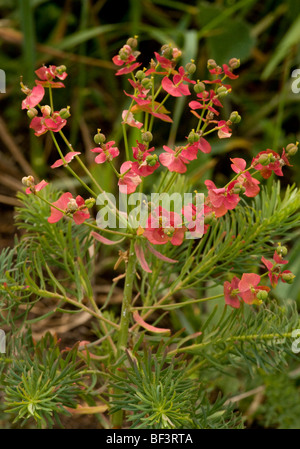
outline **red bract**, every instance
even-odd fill
[[[215,184],[212,181],[208,180],[204,182],[208,189],[208,205],[210,206],[216,217],[220,217],[226,214],[227,211],[235,208],[240,200],[239,195],[232,192],[235,185],[238,181],[233,181],[229,184],[227,188],[216,188]]]
[[[76,224],[81,224],[90,217],[88,210],[85,206],[85,202],[83,198],[78,195],[75,200],[70,192],[65,192],[67,193],[62,194],[60,198],[56,202],[52,203],[53,205],[62,210],[62,211],[58,210],[51,206],[51,214],[47,221],[50,223],[54,223],[58,222],[62,217],[63,219],[64,214],[72,214],[73,219]]]
[[[239,286],[240,279],[236,277],[234,277],[231,282],[227,281],[224,282],[224,293],[225,303],[230,306],[234,308],[238,308],[240,307],[240,303]]]
[[[100,155],[96,156],[95,161],[97,164],[101,164],[107,161],[111,161],[116,157],[119,155],[119,150],[118,148],[113,146],[115,143],[115,141],[110,141],[105,144],[102,144],[101,147],[97,147],[90,150],[90,151],[96,153],[100,153],[98,154]]]
[[[190,93],[188,85],[182,83],[184,81],[195,84],[195,81],[190,80],[186,75],[185,71],[183,67],[180,67],[178,73],[173,76],[173,83],[168,77],[164,77],[161,84],[162,84],[163,89],[171,95],[175,97],[185,96],[190,95]]]
[[[52,169],[59,167],[63,165],[65,165],[72,161],[75,156],[81,154],[80,152],[68,152],[64,157],[64,161],[63,159],[59,159],[52,165],[51,166]]]
[[[182,219],[178,214],[174,212],[170,212],[166,210],[161,206],[158,206],[149,216],[147,222],[146,227],[143,234],[152,244],[165,244],[169,242],[174,245],[178,246],[182,244],[186,230],[186,226],[182,226]]]
[[[29,109],[34,107],[39,104],[42,99],[43,99],[45,92],[43,86],[34,86],[30,94],[22,101],[22,109]]]
[[[120,192],[122,193],[129,194],[134,193],[137,187],[142,181],[141,177],[137,175],[133,168],[133,162],[131,161],[127,161],[122,164],[120,170],[121,175],[122,175],[119,179],[118,183]]]
[[[206,154],[210,153],[211,151],[211,146],[207,140],[205,138],[201,137],[200,138],[200,139],[187,147],[187,150],[192,151],[198,150]],[[184,152],[183,156],[185,154]]]
[[[231,79],[235,79],[239,77],[239,75],[234,75],[230,69],[227,64],[223,64],[223,71],[226,76]]]
[[[133,127],[137,127],[139,129],[143,127],[143,123],[139,122],[138,121],[134,119],[133,113],[128,111],[129,110],[124,110],[122,113],[122,117],[123,119],[122,124],[126,124]]]
[[[232,170],[236,173],[240,173],[244,171],[246,169],[246,165],[247,165],[245,160],[241,158],[232,158],[230,159],[232,163],[231,166]]]

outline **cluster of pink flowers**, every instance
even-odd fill
[[[242,300],[243,301],[248,304],[259,304],[267,298],[270,288],[259,284],[261,280],[261,276],[255,273],[244,273],[240,280],[238,277],[234,276],[231,282],[227,281],[224,282],[224,293],[225,303],[234,308],[239,308]],[[273,261],[268,260],[263,256],[261,260],[268,271],[264,274],[268,274],[269,279],[273,288],[278,284],[279,280],[285,283],[291,283],[295,276],[291,271],[287,270],[282,271],[281,265],[287,264],[289,260],[284,260],[283,257],[287,252],[287,248],[278,243],[278,246],[274,252]]]
[[[233,125],[239,123],[242,117],[234,110],[226,121],[218,119],[223,99],[233,88],[224,81],[239,78],[233,71],[240,66],[240,61],[235,58],[220,66],[211,58],[207,65],[211,79],[196,82],[190,78],[196,70],[194,60],[184,66],[176,67],[182,52],[170,45],[163,45],[160,53],[155,52],[149,68],[140,69],[141,64],[137,60],[140,53],[136,50],[138,38],[132,37],[128,41],[112,59],[117,68],[116,76],[131,74],[128,80],[133,92],[124,92],[131,100],[130,107],[122,112],[122,125],[125,131],[127,126],[140,129],[140,138],[136,141],[136,145],[129,149],[125,140],[126,156],[119,165],[119,170],[115,165],[115,159],[123,153],[113,139],[106,142],[106,137],[99,129],[93,140],[97,146],[89,151],[96,154],[94,163],[111,165],[118,180],[118,186],[121,193],[129,194],[134,193],[145,177],[151,176],[160,166],[164,167],[174,175],[186,173],[189,164],[198,160],[202,153],[207,154],[211,152],[211,146],[205,135],[215,132],[219,139],[231,138]],[[233,177],[224,187],[217,187],[211,179],[204,182],[207,189],[204,205],[200,211],[192,203],[182,208],[181,214],[169,211],[160,206],[149,213],[145,228],[138,228],[137,235],[146,239],[150,251],[157,256],[172,263],[176,262],[160,254],[150,245],[163,245],[168,243],[179,247],[183,242],[187,232],[194,232],[201,228],[201,234],[206,233],[213,222],[238,206],[242,195],[253,199],[260,191],[260,181],[255,178],[257,174],[266,179],[273,173],[283,177],[282,167],[290,164],[289,160],[297,151],[298,143],[286,145],[281,154],[269,149],[259,152],[248,165],[244,158],[231,158],[231,167],[234,173]],[[27,95],[21,104],[31,121],[30,126],[38,137],[49,131],[58,133],[65,126],[70,115],[69,107],[55,112],[52,102],[52,88],[64,88],[63,80],[67,77],[66,66],[44,66],[36,70],[36,86],[30,89],[21,83],[22,91]],[[172,124],[170,113],[165,106],[165,101],[170,97],[189,97],[193,92],[197,97],[189,102],[190,113],[198,119],[197,128],[191,130],[182,144],[177,146],[163,145],[163,149],[157,154],[153,145],[152,124],[155,118]],[[239,308],[242,300],[248,304],[258,304],[264,299],[270,289],[260,284],[261,276],[254,273],[244,273],[240,279],[235,276],[232,280],[224,283],[225,302],[232,307]],[[75,199],[70,192],[66,192],[55,202],[51,204],[51,213],[48,219],[48,223],[57,223],[64,215],[72,218],[76,224],[80,225],[90,218],[89,208],[92,203],[78,195]],[[261,258],[273,287],[281,280],[286,283],[292,279],[293,275],[289,270],[282,271],[281,266],[287,263],[282,256],[282,252],[275,251],[272,261]],[[27,194],[36,194],[48,184],[44,180],[36,184],[31,176],[23,179]],[[70,151],[52,164],[50,168],[65,166],[81,153],[77,151]],[[51,106],[40,104],[45,95],[45,88],[49,89]],[[143,267],[151,271],[144,258],[142,248],[137,245]],[[154,79],[160,79],[159,88],[155,90]],[[139,121],[143,112],[145,121]],[[100,241],[108,240],[99,235]]]
[[[63,66],[57,67],[53,65],[49,67],[44,66],[35,71],[39,79],[35,80],[36,86],[30,89],[21,82],[22,91],[28,96],[22,101],[22,109],[27,109],[27,113],[31,121],[30,127],[35,131],[35,135],[40,136],[49,130],[55,132],[60,131],[67,123],[66,118],[70,117],[69,108],[64,108],[60,111],[53,111],[49,105],[40,106],[40,102],[43,100],[45,93],[45,87],[52,88],[61,88],[66,86],[60,81],[53,81],[56,77],[63,80],[67,77],[66,68]],[[35,106],[39,106],[42,114],[40,117]]]

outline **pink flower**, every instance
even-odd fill
[[[29,109],[34,107],[39,104],[42,99],[43,99],[45,92],[43,86],[34,86],[30,94],[22,101],[22,109]]]
[[[90,217],[88,210],[85,206],[85,202],[83,198],[78,195],[75,200],[70,192],[65,192],[67,193],[62,194],[60,198],[56,202],[52,203],[53,205],[62,210],[62,211],[58,210],[51,206],[51,214],[47,221],[50,223],[54,223],[58,222],[62,217],[63,219],[64,214],[71,214],[76,224],[81,224]]]
[[[209,227],[209,224],[205,224],[204,220],[207,215],[211,213],[212,210],[207,206],[202,207],[201,210],[197,210],[196,205],[190,203],[182,208],[182,213],[184,217],[185,221],[185,225],[189,231],[195,233],[196,231],[198,235],[201,236],[206,233]]]
[[[259,153],[252,161],[252,165],[256,170],[260,171],[261,176],[267,180],[271,175],[273,171],[277,176],[283,176],[282,166],[286,165],[290,165],[288,160],[285,155],[285,151],[283,150],[282,156],[272,150],[268,149]],[[263,164],[261,163],[263,159],[265,159]],[[268,158],[270,162],[268,164]]]
[[[162,84],[163,89],[171,95],[175,97],[185,96],[190,95],[190,93],[188,85],[182,83],[185,81],[191,83],[195,83],[195,82],[186,77],[185,71],[183,67],[180,67],[178,73],[173,76],[173,83],[168,77],[164,77],[161,84]]]
[[[153,147],[147,150],[147,146],[137,141],[137,147],[132,148],[133,152],[133,156],[137,161],[133,162],[132,167],[133,171],[138,175],[144,177],[151,175],[159,166],[159,162],[157,160],[157,155],[150,155],[156,149]]]
[[[61,66],[57,67],[53,65],[49,66],[50,67],[43,66],[37,70],[35,72],[39,78],[41,80],[36,80],[36,84],[44,86],[44,87],[61,88],[65,87],[63,83],[61,82],[54,82],[53,79],[58,78],[63,81],[67,76],[67,74],[64,66]]]
[[[234,186],[238,181],[233,181],[229,184],[227,188],[216,188],[215,184],[212,181],[208,180],[204,182],[208,189],[208,201],[210,206],[216,217],[220,217],[226,214],[228,210],[231,210],[235,208],[240,200],[240,198],[238,194],[233,193]]]
[[[223,138],[227,138],[231,137],[232,133],[232,131],[226,123],[226,121],[224,120],[220,121],[218,121],[218,127],[222,127],[218,130],[218,136],[221,140]]]
[[[130,46],[126,44],[120,49],[119,54],[113,57],[112,59],[115,65],[119,66],[126,65],[126,67],[117,71],[115,75],[120,75],[127,74],[131,72],[141,65],[141,63],[134,62],[136,61],[136,56],[137,52],[135,53],[133,52],[131,47]]]
[[[228,66],[229,65],[223,64],[223,70],[225,74],[226,74],[228,78],[233,79],[235,79],[239,77],[239,75],[234,75]]]
[[[169,242],[174,245],[177,246],[181,245],[183,241],[186,229],[186,227],[182,225],[182,220],[180,216],[176,213],[167,211],[162,206],[158,206],[149,216],[147,222],[146,227],[143,234],[152,244],[165,244]]]
[[[121,176],[118,182],[120,192],[122,193],[129,194],[134,193],[138,185],[142,182],[142,179],[136,173],[133,169],[133,162],[131,161],[126,161],[121,165],[120,170]]]
[[[154,52],[154,54],[158,63],[159,63],[161,67],[166,69],[170,69],[174,68],[175,64],[175,61],[173,61],[164,57],[164,56],[159,55],[157,52]]]
[[[138,112],[140,111],[147,112],[155,117],[167,122],[172,123],[173,120],[166,114],[170,113],[164,108],[164,106],[159,103],[155,101],[154,102],[154,109],[152,109],[152,102],[151,102],[147,100],[142,103],[140,102],[132,107],[131,110],[133,112]]]
[[[215,108],[210,105],[206,105],[205,103],[212,103],[216,106],[221,107],[223,107],[222,103],[219,100],[214,90],[211,89],[210,92],[205,91],[198,94],[197,93],[197,97],[203,102],[201,103],[198,101],[192,101],[189,103],[189,107],[193,110],[200,109],[207,109],[217,115],[219,115],[219,113]]]
[[[211,152],[211,147],[210,143],[205,139],[206,138],[200,137],[200,139],[187,147],[190,150],[195,149],[198,151],[199,150],[204,153],[207,154]]]
[[[239,297],[240,299],[239,290],[239,285],[240,279],[236,277],[234,277],[231,282],[227,281],[224,282],[224,293],[225,303],[229,305],[234,308],[239,308],[240,306],[240,302]]]
[[[253,304],[258,302],[257,293],[262,290],[269,291],[270,291],[270,288],[265,286],[258,286],[259,282],[260,282],[261,278],[260,276],[254,273],[244,273],[238,285],[239,291],[240,291],[240,295],[246,304]]]
[[[48,183],[46,181],[42,180],[41,182],[36,185],[31,186],[26,189],[26,194],[32,194],[30,193],[38,192],[48,185]]]
[[[282,271],[279,265],[283,265],[288,263],[288,261],[283,259],[282,258],[282,257],[278,255],[276,251],[275,250],[273,257],[273,262],[267,259],[263,256],[262,256],[261,260],[264,264],[268,270],[268,276],[270,280],[272,287],[275,287],[278,283],[280,279],[284,282],[285,282],[282,278],[282,274],[292,273],[288,270]]]
[[[143,123],[139,122],[140,121],[135,120],[133,114],[127,110],[123,110],[122,115],[122,120],[123,118],[122,124],[128,124],[129,126],[136,127],[139,129],[143,127]]]
[[[45,133],[49,130],[56,132],[60,131],[66,124],[67,120],[60,117],[59,112],[55,112],[50,116],[42,116],[44,117],[37,116],[33,118],[30,124],[30,128],[32,128],[35,132],[35,136],[39,136]]]
[[[59,167],[66,164],[67,162],[67,164],[72,161],[75,156],[81,154],[80,152],[68,152],[64,157],[65,161],[62,160],[64,159],[59,159],[52,165],[51,166],[52,169]]]
[[[111,161],[116,157],[119,155],[119,150],[118,148],[113,146],[115,143],[115,141],[110,141],[105,144],[102,144],[101,147],[98,147],[91,149],[91,152],[98,153],[100,155],[96,156],[95,161],[97,164],[101,164],[107,161]]]
[[[241,158],[232,158],[230,159],[232,163],[231,166],[232,170],[236,173],[240,173],[244,171],[247,165],[245,160]]]
[[[251,176],[249,172],[248,172],[241,174],[237,179],[237,180],[245,189],[245,190],[244,194],[248,197],[254,197],[259,193],[260,189],[261,188],[257,185],[261,183],[258,180]]]
[[[197,159],[197,154],[198,148],[193,147],[191,146],[187,149],[180,151],[177,147],[176,152],[167,146],[165,144],[163,147],[166,152],[160,154],[159,159],[161,163],[169,169],[169,171],[174,172],[181,173],[185,173],[187,169],[186,166],[192,160]]]
[[[240,158],[232,158],[234,159],[230,159],[233,163],[231,167],[235,173],[241,173],[237,180],[245,189],[245,190],[244,194],[248,197],[254,197],[259,193],[260,189],[258,185],[260,182],[256,179],[250,175],[249,171],[244,172],[246,168],[246,162],[244,159]]]

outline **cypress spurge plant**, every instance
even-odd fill
[[[234,58],[221,66],[211,59],[207,63],[208,80],[192,80],[197,66],[193,60],[185,66],[180,65],[181,51],[167,44],[155,53],[147,68],[138,63],[137,38],[132,37],[112,60],[118,68],[116,76],[127,76],[129,106],[122,113],[123,140],[118,144],[98,128],[94,138],[95,163],[105,165],[115,179],[115,191],[106,192],[69,141],[65,132],[71,112],[68,106],[58,111],[55,106],[55,94],[64,87],[67,77],[66,66],[44,66],[36,70],[36,86],[30,88],[21,83],[21,88],[26,97],[21,103],[30,120],[30,127],[37,137],[49,132],[58,156],[51,169],[63,168],[75,179],[81,194],[58,191],[45,180],[37,180],[30,174],[22,179],[26,190],[18,195],[23,205],[17,209],[16,221],[23,234],[13,249],[3,251],[0,257],[1,325],[7,332],[7,353],[1,356],[1,374],[4,409],[20,424],[34,423],[44,428],[58,421],[60,414],[95,413],[103,428],[243,428],[243,417],[233,411],[226,397],[216,399],[219,375],[230,375],[240,379],[239,389],[245,388],[249,375],[262,370],[267,373],[286,369],[292,358],[293,330],[299,327],[297,307],[292,299],[279,303],[274,292],[277,283],[293,283],[294,275],[288,268],[288,242],[293,240],[299,218],[300,194],[295,186],[288,186],[283,193],[278,182],[274,182],[271,190],[262,183],[273,174],[280,178],[298,149],[298,143],[290,143],[279,152],[264,148],[249,161],[241,157],[231,158],[232,177],[225,186],[216,186],[212,180],[206,179],[201,191],[190,181],[189,166],[201,165],[202,156],[211,152],[210,135],[214,133],[219,139],[229,139],[242,117],[235,110],[226,118],[220,119],[223,98],[230,94],[240,62]],[[88,341],[74,340],[72,349],[52,336],[32,337],[30,333],[61,314],[89,317],[91,336]],[[195,123],[175,145],[161,144],[158,130],[172,123],[172,115],[167,108],[173,98],[190,97],[188,108]],[[111,276],[111,284],[103,304],[97,300],[97,263],[113,255],[115,273]],[[114,305],[112,298],[122,288],[122,306]],[[134,128],[137,142],[131,146],[129,132]],[[29,343],[25,346],[19,343],[26,337]]]

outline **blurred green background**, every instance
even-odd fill
[[[100,178],[104,189],[114,190],[115,183],[111,170],[93,163],[94,156],[89,150],[94,147],[93,136],[98,128],[122,147],[121,112],[130,104],[122,89],[130,90],[127,76],[115,77],[116,67],[110,61],[130,36],[139,35],[140,61],[147,65],[153,55],[163,44],[170,43],[183,51],[182,65],[194,58],[198,67],[193,79],[207,79],[206,60],[212,57],[221,65],[233,57],[240,58],[239,78],[232,81],[233,92],[225,100],[220,119],[227,119],[232,110],[238,110],[242,117],[242,122],[233,128],[232,139],[209,138],[213,151],[188,167],[196,189],[203,189],[203,181],[210,177],[219,185],[226,183],[231,173],[229,157],[243,157],[248,160],[259,151],[269,148],[280,152],[286,144],[299,140],[299,107],[300,93],[292,93],[292,70],[300,67],[300,2],[292,0],[216,0],[212,1],[130,0],[119,2],[108,0],[0,0],[0,68],[6,71],[6,93],[0,94],[0,205],[1,209],[0,246],[12,245],[14,230],[12,217],[16,191],[21,188],[21,177],[35,173],[38,178],[53,181],[58,188],[75,190],[79,187],[67,177],[63,169],[51,170],[50,165],[58,158],[49,135],[36,138],[29,128],[29,120],[25,112],[21,110],[21,102],[24,96],[20,90],[20,76],[28,87],[34,86],[35,70],[43,64],[67,65],[68,76],[65,82],[66,88],[57,90],[54,97],[56,109],[70,105],[72,114],[65,130],[76,151],[81,151],[84,159],[96,176]],[[162,122],[156,124],[153,144],[158,149],[164,144],[180,143],[196,123],[187,106],[189,98],[169,99],[166,107],[173,112],[173,122],[171,126]],[[300,151],[293,159],[293,166],[284,168],[283,186],[299,181]],[[291,270],[300,276],[299,239],[294,241],[291,255]],[[293,294],[299,295],[299,280],[289,287]],[[136,143],[136,129],[132,128],[129,136],[131,145]],[[81,172],[74,162],[72,168]]]

